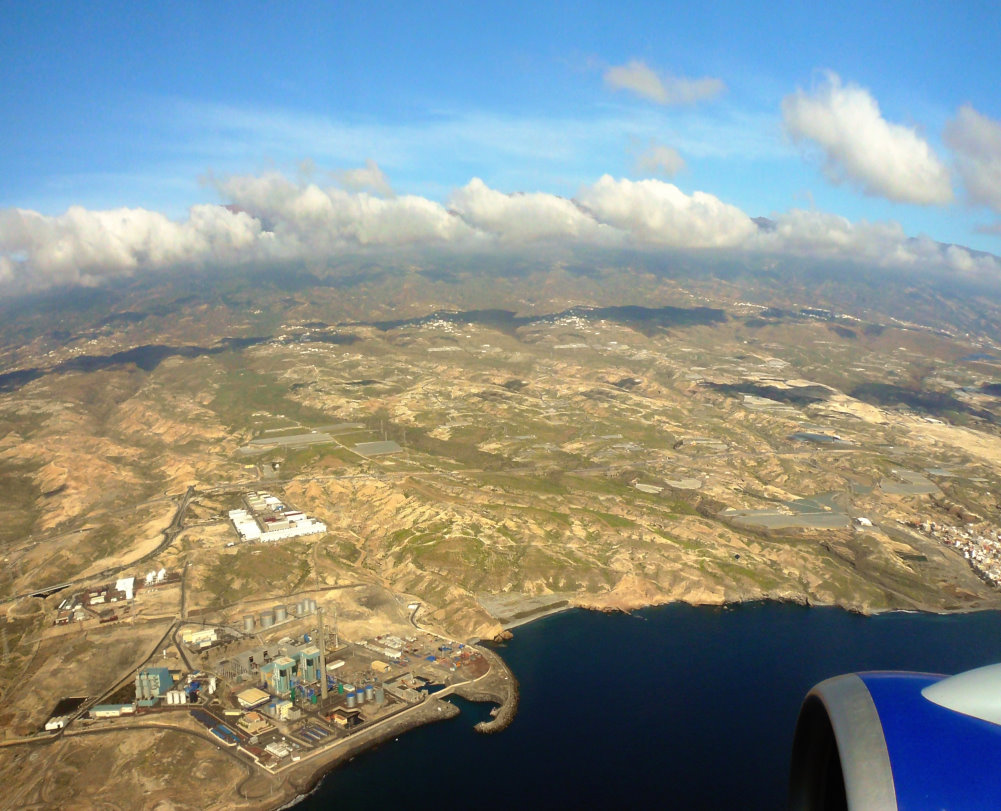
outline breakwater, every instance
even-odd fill
[[[328,808],[331,803],[353,808],[381,808],[398,802],[398,785],[413,785],[407,805],[419,809],[441,807],[441,792],[416,790],[446,778],[449,795],[474,798],[479,808],[647,807],[772,809],[785,806],[789,756],[800,702],[810,686],[834,674],[870,669],[909,669],[950,673],[1001,660],[1001,612],[954,615],[904,613],[864,616],[832,608],[755,602],[728,608],[675,604],[628,614],[569,611],[520,627],[499,652],[519,684],[517,722],[497,735],[475,735],[475,724],[491,721],[486,704],[468,704],[458,690],[453,698],[463,711],[453,721],[416,728],[389,745],[358,755],[348,768],[335,770],[303,805],[304,811]]]

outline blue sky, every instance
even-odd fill
[[[204,178],[278,171],[293,177],[311,160],[310,178],[375,162],[396,194],[414,194],[441,202],[475,176],[502,192],[528,191],[573,196],[605,174],[636,180],[652,173],[640,158],[658,146],[673,150],[682,164],[658,175],[687,194],[704,190],[753,217],[808,207],[858,220],[898,222],[906,233],[1001,253],[1001,233],[976,232],[1001,220],[991,189],[970,196],[943,133],[965,103],[975,110],[980,144],[990,143],[1001,114],[1001,12],[996,2],[740,3],[712,3],[168,3],[162,4],[5,2],[0,5],[0,178],[0,204],[57,216],[73,204],[96,210],[138,206],[182,220],[191,204],[221,201],[219,187]],[[923,202],[901,200],[867,175],[880,166],[847,165],[844,127],[825,147],[809,121],[792,132],[782,104],[798,91],[811,97],[831,87],[830,71],[842,88],[856,88],[876,105],[885,123],[911,130],[946,176],[952,199],[930,191]],[[686,103],[664,102],[629,85],[644,70],[662,81],[718,81],[718,90]],[[973,174],[1001,156],[977,154]],[[609,80],[615,68],[631,69],[625,85]]]

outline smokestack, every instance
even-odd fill
[[[326,639],[323,618],[323,606],[317,608],[320,661],[321,679],[320,677],[321,693],[321,700],[326,703],[327,695],[327,680],[326,657]]]

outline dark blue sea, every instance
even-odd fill
[[[299,809],[485,809],[668,808],[691,809],[774,809],[784,807],[791,744],[800,702],[811,686],[829,676],[858,670],[905,669],[949,674],[1001,660],[1001,612],[946,616],[900,613],[867,618],[834,609],[758,603],[723,609],[673,605],[625,615],[570,611],[515,629],[515,639],[497,648],[521,683],[521,706],[515,722],[503,733],[487,736],[474,733],[472,725],[486,718],[490,706],[454,699],[463,713],[453,720],[411,731],[331,772]]]

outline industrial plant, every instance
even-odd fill
[[[230,510],[228,516],[242,540],[248,542],[258,541],[271,542],[301,536],[323,533],[327,531],[326,525],[289,506],[273,495],[264,491],[256,491],[244,495],[245,508]]]
[[[84,726],[115,725],[125,718],[156,716],[158,723],[182,720],[177,712],[194,719],[223,746],[231,748],[261,768],[273,773],[423,704],[432,693],[478,678],[489,666],[476,649],[421,630],[406,636],[396,632],[348,643],[339,638],[336,613],[326,625],[323,610],[312,597],[304,596],[293,602],[280,603],[258,612],[232,616],[229,623],[182,622],[173,635],[173,647],[166,647],[110,692],[93,700],[65,698],[54,708],[43,730],[56,735],[77,717]],[[154,570],[145,578],[127,578],[106,589],[95,589],[85,593],[89,602],[134,600],[135,589],[152,587],[168,578],[167,572]]]

